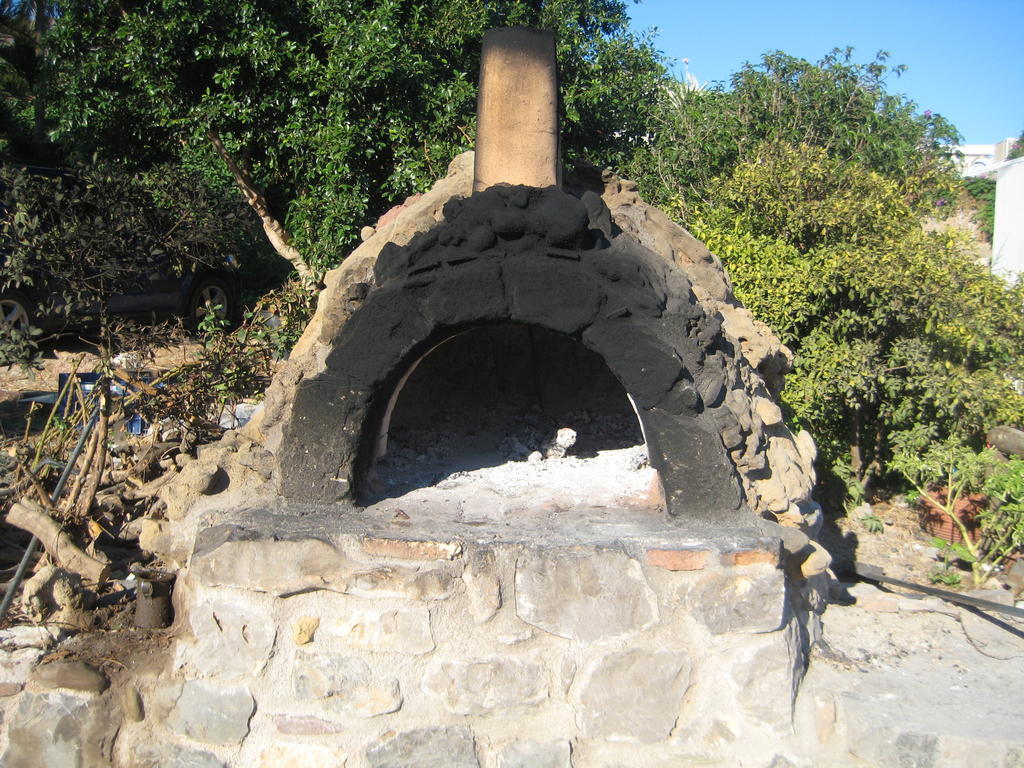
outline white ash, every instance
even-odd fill
[[[373,499],[408,505],[415,502],[439,502],[457,505],[472,518],[482,509],[484,516],[500,515],[524,507],[616,506],[635,503],[647,496],[657,475],[649,466],[644,444],[588,450],[576,456],[579,445],[594,445],[597,433],[618,432],[619,425],[608,424],[604,419],[578,419],[574,427],[538,423],[538,419],[523,418],[514,433],[499,439],[492,435],[442,429],[405,434],[389,441],[389,453],[378,462]]]

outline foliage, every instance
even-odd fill
[[[991,243],[994,230],[996,183],[994,179],[978,177],[964,181],[964,188],[969,196],[978,204],[977,217],[979,228]]]
[[[277,218],[285,223],[305,261],[321,270],[338,263],[362,227],[403,197],[421,190],[442,174],[453,156],[472,145],[480,39],[484,29],[509,24],[534,24],[556,30],[564,104],[563,145],[569,157],[585,153],[596,162],[615,162],[629,156],[644,134],[663,69],[649,42],[630,33],[623,0],[550,0],[546,2],[451,0],[306,0],[285,4],[254,0],[211,0],[200,5],[179,0],[125,4],[116,0],[67,0],[50,39],[55,88],[53,112],[64,140],[86,150],[143,164],[175,158],[183,149],[211,165],[218,162],[206,144],[208,131],[216,131],[231,154],[266,195]]]
[[[864,515],[859,519],[869,533],[876,534],[881,534],[884,530],[884,523],[876,514],[870,514],[868,515]]]
[[[6,190],[7,214],[0,224],[0,248],[5,258],[2,289],[32,290],[40,299],[39,314],[61,317],[93,309],[98,323],[102,349],[108,358],[112,347],[113,327],[107,306],[112,295],[132,292],[155,272],[181,272],[199,264],[217,265],[236,248],[236,223],[241,211],[236,207],[217,206],[205,193],[203,185],[170,169],[155,169],[145,177],[128,175],[97,164],[72,173],[42,175],[15,168],[3,169],[2,180]],[[14,350],[6,345],[0,351],[8,356]]]
[[[279,289],[267,293],[247,312],[241,325],[233,330],[213,313],[207,314],[199,324],[204,346],[196,357],[166,374],[162,386],[154,393],[140,402],[140,410],[151,419],[172,418],[198,434],[217,424],[222,413],[241,401],[261,398],[274,369],[274,361],[287,356],[307,324],[316,302],[298,279],[292,279]]]
[[[53,164],[57,149],[48,140],[44,88],[48,74],[43,55],[43,38],[58,12],[56,3],[51,0],[3,0],[0,4],[0,34],[4,41],[0,48],[0,157],[11,161],[39,164]]]
[[[756,156],[708,189],[708,202],[699,207],[688,225],[727,265],[738,297],[760,318],[767,321],[797,355],[782,398],[795,422],[815,434],[826,468],[842,459],[858,482],[866,485],[883,471],[895,434],[927,424],[937,438],[952,432],[976,436],[995,423],[1020,423],[1024,418],[1024,401],[1011,380],[1024,374],[1024,289],[1009,287],[972,261],[966,237],[957,233],[924,233],[914,212],[891,180],[858,164],[839,162],[815,147],[763,145]]]
[[[1019,136],[1014,145],[1008,153],[1007,158],[1009,160],[1015,159],[1024,156],[1024,130],[1022,130],[1020,137]]]
[[[955,438],[924,444],[919,435],[902,440],[892,460],[892,466],[910,482],[923,499],[951,520],[961,535],[961,541],[954,543],[942,542],[947,563],[950,555],[970,565],[975,588],[981,587],[998,567],[1024,544],[1024,460],[1000,461],[994,451],[986,449],[978,453]],[[979,514],[980,537],[975,542],[964,522],[956,512],[958,502],[970,493],[983,490],[990,495],[990,505]]]
[[[834,50],[815,64],[777,51],[763,55],[758,64],[746,64],[732,77],[729,89],[721,84],[702,90],[670,89],[654,116],[652,140],[629,169],[649,199],[666,206],[675,198],[687,214],[694,205],[707,201],[716,179],[727,178],[738,165],[751,162],[764,144],[814,147],[822,150],[835,161],[849,161],[891,180],[915,209],[926,209],[956,186],[956,176],[950,149],[959,137],[954,127],[939,115],[928,112],[917,114],[914,102],[886,90],[891,77],[900,75],[904,68],[888,66],[888,54],[881,52],[870,62],[861,65],[852,61],[852,48]]]

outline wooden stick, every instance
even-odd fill
[[[79,574],[88,581],[97,583],[105,581],[109,575],[110,565],[91,557],[77,547],[59,525],[37,503],[24,500],[13,504],[7,514],[7,522],[32,534],[38,538],[46,550],[58,565],[66,570]]]

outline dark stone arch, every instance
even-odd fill
[[[571,336],[601,356],[636,405],[653,466],[661,473],[670,513],[716,525],[743,523],[741,484],[721,440],[715,416],[725,390],[719,322],[700,308],[683,274],[627,236],[601,229],[593,200],[582,201],[552,188],[496,187],[446,205],[444,222],[404,247],[389,245],[380,255],[375,270],[378,285],[344,327],[325,360],[324,372],[299,384],[278,457],[278,488],[283,496],[300,501],[331,502],[351,499],[386,404],[406,369],[433,346],[461,330],[488,323],[508,322],[534,325]]]

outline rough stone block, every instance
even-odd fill
[[[346,758],[344,753],[336,749],[325,746],[306,744],[287,744],[283,743],[270,746],[260,754],[258,768],[332,768],[336,766],[344,766]]]
[[[502,605],[500,583],[498,579],[494,551],[482,550],[471,554],[462,576],[474,620],[479,624],[487,623]]]
[[[265,665],[272,651],[276,635],[276,628],[265,616],[240,602],[224,599],[190,607],[188,615],[195,644],[179,644],[179,660],[189,665],[203,675],[211,675],[228,681],[257,674]]]
[[[41,648],[26,647],[8,652],[0,652],[0,679],[4,682],[22,684],[27,680],[34,666],[45,653]]]
[[[0,760],[4,768],[107,768],[111,763],[113,745],[119,726],[108,697],[87,697],[61,692],[31,693],[23,694],[8,726],[8,748]]]
[[[247,688],[222,686],[200,681],[167,682],[155,691],[152,709],[158,721],[174,732],[203,743],[218,745],[237,745],[249,734],[249,722],[255,710],[255,701]]]
[[[351,570],[345,558],[328,542],[314,538],[279,540],[252,538],[250,532],[230,526],[219,526],[203,531],[198,535],[190,566],[194,578],[209,587],[220,586],[237,587],[282,595],[325,587],[341,581]]]
[[[297,645],[304,645],[312,642],[319,627],[320,621],[319,617],[313,617],[305,616],[296,621],[293,625],[292,630],[292,640]]]
[[[658,620],[657,598],[644,578],[639,563],[621,552],[610,551],[542,550],[521,556],[517,562],[515,579],[517,615],[528,623],[553,634],[583,642],[591,642],[608,639],[648,628]]]
[[[354,610],[338,622],[329,631],[342,638],[351,648],[379,652],[390,652],[410,654],[423,654],[432,651],[435,645],[431,630],[429,609],[423,604],[412,604],[388,610]]]
[[[715,634],[730,632],[768,632],[781,628],[785,613],[785,585],[783,572],[779,569],[762,566],[757,569],[744,569],[744,573],[709,574],[686,590],[684,600],[693,616]]]
[[[397,566],[390,566],[360,571],[351,575],[346,581],[342,589],[347,594],[360,597],[375,598],[400,597],[431,601],[445,599],[453,594],[456,584],[456,578],[450,570],[440,568],[421,570]]]
[[[396,711],[402,706],[402,698],[397,680],[375,680],[368,665],[362,659],[337,654],[300,651],[296,656],[292,679],[294,693],[299,699],[318,701],[327,709],[344,714],[362,717],[370,717]]]
[[[361,542],[364,553],[372,556],[418,560],[451,560],[461,555],[463,547],[460,541],[416,541],[401,539],[373,537],[366,537]]]
[[[760,549],[749,549],[723,553],[720,558],[723,566],[728,567],[745,566],[766,564],[774,566],[778,564],[779,560],[779,552]]]
[[[479,768],[472,732],[466,727],[430,727],[394,733],[385,733],[378,742],[369,746],[366,751],[366,757],[369,768]]]
[[[108,687],[109,682],[104,674],[81,661],[58,661],[42,665],[35,670],[32,676],[33,680],[42,687],[48,689],[56,689],[63,688],[84,693],[98,694]]]
[[[743,710],[749,717],[779,734],[789,733],[792,729],[794,700],[802,673],[804,655],[796,623],[790,623],[784,631],[759,636],[751,649],[741,654],[739,661],[732,666],[730,675],[736,687],[738,700]]]
[[[570,746],[568,741],[560,740],[545,742],[538,742],[531,740],[514,742],[503,749],[498,756],[498,768],[570,768]]]
[[[292,715],[279,715],[274,717],[274,724],[279,733],[290,735],[322,735],[346,732],[350,727],[344,723],[327,721],[317,717]]]
[[[496,658],[471,660],[435,660],[428,668],[421,685],[424,691],[439,699],[446,710],[455,714],[482,715],[533,705],[547,698],[546,672],[540,664]]]
[[[226,768],[225,763],[214,755],[206,751],[198,750],[172,743],[153,743],[149,742],[134,746],[131,753],[131,768]]]
[[[649,549],[646,554],[647,562],[651,565],[671,571],[688,571],[701,570],[705,568],[709,558],[708,550],[686,549]]]
[[[679,716],[684,696],[690,684],[690,661],[687,655],[680,653],[637,650],[611,653],[597,660],[584,672],[580,686],[580,705],[577,721],[587,738],[648,743],[663,740],[669,736]]]

